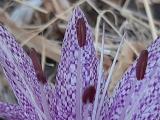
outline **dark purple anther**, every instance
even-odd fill
[[[46,78],[42,69],[42,67],[38,58],[36,50],[33,48],[32,47],[28,54],[32,60],[33,65],[37,76],[37,78],[41,83],[45,84],[47,82]]]
[[[148,51],[147,50],[143,50],[140,55],[139,59],[137,60],[136,69],[136,74],[137,80],[141,80],[145,77],[144,76],[146,70],[148,58]]]
[[[82,47],[85,45],[86,41],[86,26],[84,18],[81,18],[77,20],[76,28],[77,32],[77,37],[79,46]]]
[[[90,86],[87,88],[86,89],[83,94],[82,99],[83,103],[85,104],[89,101],[91,103],[93,103],[95,96],[96,90],[94,86]]]

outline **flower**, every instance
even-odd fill
[[[82,11],[77,7],[74,11],[68,24],[63,42],[61,59],[59,65],[57,74],[55,87],[53,87],[51,83],[48,83],[44,75],[40,64],[36,56],[36,52],[33,48],[27,54],[15,40],[15,38],[2,26],[0,26],[0,63],[18,101],[18,104],[0,103],[0,116],[9,120],[85,120],[91,119],[93,110],[95,96],[98,79],[99,60],[97,59],[93,43],[93,37],[92,32]],[[95,117],[99,120],[122,119],[122,120],[135,119],[158,119],[160,111],[160,71],[159,67],[160,61],[160,39],[156,39],[147,50],[148,52],[148,61],[143,62],[147,64],[142,70],[140,64],[138,61],[138,66],[143,73],[143,76],[139,76],[141,80],[137,79],[136,67],[137,61],[128,69],[115,89],[113,96],[109,97],[107,93],[101,109],[99,118]],[[106,83],[102,80],[100,89],[103,90],[102,85]],[[101,98],[101,91],[97,101],[99,102]],[[140,62],[144,59],[140,60]]]

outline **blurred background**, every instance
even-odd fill
[[[109,70],[115,56],[116,52],[121,40],[124,33],[127,33],[127,36],[124,42],[119,55],[112,78],[112,80],[109,86],[109,94],[111,95],[118,81],[121,79],[122,75],[126,70],[133,62],[137,57],[141,51],[145,49],[160,33],[160,0],[0,0],[0,22],[13,34],[24,49],[34,48],[38,51],[39,55],[39,60],[41,61],[42,67],[48,80],[54,84],[56,80],[55,77],[58,63],[60,59],[61,47],[67,23],[75,6],[80,6],[86,16],[89,23],[93,30],[93,34],[95,38],[94,43],[97,53],[97,57],[100,56],[102,32],[103,23],[105,23],[105,33],[104,56],[104,63],[103,65],[105,73],[105,77],[107,78]],[[0,101],[3,101],[11,103],[16,103],[15,97],[10,87],[5,79],[2,69],[0,67]]]

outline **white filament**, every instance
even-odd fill
[[[104,39],[105,29],[105,25],[103,22],[103,30],[102,43],[102,48],[101,53],[100,64],[98,76],[98,83],[96,91],[96,94],[94,104],[93,112],[92,116],[92,120],[95,120],[96,116],[97,108],[98,104],[98,100],[100,91],[100,87],[102,75],[103,67],[103,62],[104,48]]]
[[[82,84],[83,80],[82,75],[82,68],[81,63],[82,65],[82,59],[81,61],[82,57],[82,51],[81,48],[78,52],[78,53],[80,57],[78,60],[77,73],[76,89],[76,120],[82,120]]]
[[[109,73],[105,86],[103,90],[103,92],[100,102],[97,113],[96,119],[98,120],[100,115],[101,108],[103,104],[104,100],[107,90],[109,84],[111,79],[111,77],[113,73],[113,72],[116,62],[117,59],[120,51],[120,49],[124,40],[125,33],[124,36],[123,36],[117,51],[116,54],[115,58],[114,59],[114,60]]]

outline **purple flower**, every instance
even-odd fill
[[[74,11],[67,27],[63,42],[61,58],[58,69],[55,87],[48,83],[44,75],[40,64],[36,56],[36,51],[32,49],[26,54],[19,44],[15,40],[15,39],[4,27],[0,26],[0,63],[18,101],[18,104],[0,103],[0,117],[2,117],[11,120],[86,120],[91,119],[92,115],[96,90],[98,79],[99,60],[96,58],[95,51],[93,44],[93,37],[92,32],[82,11],[77,7]],[[119,120],[156,119],[160,118],[160,71],[159,67],[160,63],[160,39],[157,39],[148,49],[148,59],[146,70],[142,70],[145,76],[140,76],[141,80],[137,80],[136,73],[136,62],[128,69],[115,89],[113,96],[109,97],[106,95],[98,120]],[[102,80],[101,90],[98,101],[100,101],[101,97],[102,87],[105,82]]]

